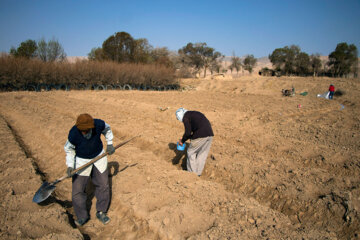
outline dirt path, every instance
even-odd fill
[[[16,137],[23,147],[7,147],[12,159],[23,162],[26,154],[32,159],[24,167],[28,172],[20,181],[26,186],[28,206],[23,212],[29,213],[33,207],[41,211],[54,207],[65,213],[67,220],[60,220],[53,214],[54,222],[46,222],[59,228],[64,224],[71,230],[54,230],[50,233],[66,234],[94,239],[282,239],[329,239],[358,238],[360,198],[360,162],[359,81],[337,79],[335,86],[347,93],[333,101],[317,98],[316,94],[325,92],[331,80],[304,78],[246,78],[237,79],[187,80],[182,83],[190,90],[169,92],[117,91],[22,92],[0,93],[0,113],[2,121],[1,136]],[[52,203],[42,206],[31,203],[32,195],[41,184],[40,176],[35,174],[32,161],[44,175],[43,179],[53,181],[65,173],[65,154],[63,148],[68,132],[78,115],[84,111],[111,124],[115,137],[115,144],[138,134],[142,136],[121,148],[109,158],[112,199],[109,211],[111,222],[104,227],[95,217],[95,199],[89,186],[91,220],[79,230],[74,228],[71,204],[71,181],[65,180],[57,186]],[[215,134],[214,141],[204,174],[199,178],[181,169],[184,156],[175,151],[175,142],[183,134],[183,125],[175,119],[174,111],[179,107],[201,111],[211,120]],[[308,91],[308,96],[281,97],[281,88],[296,88],[297,93]],[[2,210],[14,218],[19,213],[6,209],[18,207],[14,202],[3,200]],[[16,170],[9,163],[7,155],[1,155],[1,163],[8,172],[16,175]],[[15,180],[3,177],[1,186],[11,186]],[[0,233],[10,235],[10,225],[6,221]],[[22,217],[25,221],[31,219],[40,223],[41,217]],[[27,238],[23,229],[17,226],[20,237]],[[35,236],[47,236],[47,229]],[[38,179],[32,184],[27,178]],[[0,141],[4,144],[10,141],[4,138]],[[341,103],[345,108],[341,110]]]

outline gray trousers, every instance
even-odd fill
[[[72,179],[72,202],[75,213],[78,219],[86,218],[90,217],[89,216],[86,206],[87,196],[85,190],[91,176],[91,180],[95,187],[95,196],[97,200],[96,205],[96,210],[99,211],[106,212],[109,206],[110,200],[110,192],[108,174],[108,169],[102,173],[94,166],[93,167],[90,176],[82,176],[75,174]]]
[[[193,172],[197,174],[199,176],[201,175],[205,165],[208,154],[209,153],[213,137],[206,137],[204,138],[200,138],[191,140],[190,144],[187,151],[187,169],[189,172]]]

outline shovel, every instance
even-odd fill
[[[55,185],[63,180],[70,177],[67,174],[51,183],[49,183],[45,181],[39,189],[35,194],[33,198],[33,202],[38,203],[39,203],[47,199],[55,189]],[[71,172],[71,176],[77,172],[85,168],[107,155],[109,154],[107,153],[106,152],[95,158],[89,162],[76,169]],[[124,145],[129,142],[133,139],[140,136],[140,135],[133,137],[130,139],[119,144],[114,147],[116,149]]]

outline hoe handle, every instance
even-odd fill
[[[81,170],[87,167],[95,162],[100,159],[104,157],[109,154],[106,152],[104,152],[104,153],[98,156],[89,162],[76,169],[71,172],[71,176],[72,175]],[[135,138],[140,136],[142,135],[138,135],[136,136],[131,138],[119,144],[114,147],[115,150],[129,142]],[[56,181],[59,182],[67,178],[68,176],[67,174]]]

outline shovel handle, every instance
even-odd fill
[[[77,172],[87,167],[95,162],[100,159],[104,157],[109,154],[106,152],[104,152],[104,153],[98,156],[89,162],[76,169],[71,172],[71,176]],[[140,136],[142,135],[137,135],[119,144],[114,147],[115,150],[129,142],[135,138]],[[57,180],[57,182],[61,181],[67,178],[68,176],[67,174]]]

